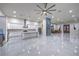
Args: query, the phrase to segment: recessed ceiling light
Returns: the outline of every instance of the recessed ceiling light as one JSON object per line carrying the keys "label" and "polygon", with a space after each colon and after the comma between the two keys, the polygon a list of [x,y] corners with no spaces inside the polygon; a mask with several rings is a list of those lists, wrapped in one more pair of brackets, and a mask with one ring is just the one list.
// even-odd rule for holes
{"label": "recessed ceiling light", "polygon": [[72,13],[72,10],[69,10],[69,13]]}
{"label": "recessed ceiling light", "polygon": [[75,15],[72,15],[72,17],[75,17]]}
{"label": "recessed ceiling light", "polygon": [[13,14],[16,14],[16,11],[13,11]]}

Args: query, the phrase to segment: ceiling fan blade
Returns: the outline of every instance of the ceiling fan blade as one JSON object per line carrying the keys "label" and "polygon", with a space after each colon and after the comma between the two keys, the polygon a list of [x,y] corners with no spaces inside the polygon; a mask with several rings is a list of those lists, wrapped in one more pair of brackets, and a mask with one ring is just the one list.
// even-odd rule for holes
{"label": "ceiling fan blade", "polygon": [[52,15],[52,13],[48,12],[46,13],[48,13]]}
{"label": "ceiling fan blade", "polygon": [[41,9],[42,10],[44,9],[42,8],[41,8],[38,4],[37,7]]}
{"label": "ceiling fan blade", "polygon": [[56,11],[56,9],[52,9],[54,10],[48,10],[51,11]]}
{"label": "ceiling fan blade", "polygon": [[47,7],[47,3],[43,3],[45,4],[45,9]]}
{"label": "ceiling fan blade", "polygon": [[55,4],[53,5],[46,10],[48,10],[55,6],[57,4]]}

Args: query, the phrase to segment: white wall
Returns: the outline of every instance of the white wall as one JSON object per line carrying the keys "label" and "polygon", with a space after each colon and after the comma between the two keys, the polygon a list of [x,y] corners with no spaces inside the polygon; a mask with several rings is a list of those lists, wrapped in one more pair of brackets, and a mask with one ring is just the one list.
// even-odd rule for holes
{"label": "white wall", "polygon": [[30,29],[34,29],[38,27],[38,23],[36,22],[32,22],[28,21],[27,20],[26,25],[28,25],[29,30]]}
{"label": "white wall", "polygon": [[57,24],[57,26],[55,23],[54,28],[54,30],[59,30],[59,29],[61,26],[61,24]]}
{"label": "white wall", "polygon": [[22,29],[23,27],[23,20],[14,18],[11,18],[7,17],[7,28],[10,29]]}
{"label": "white wall", "polygon": [[[7,28],[10,29],[23,29],[24,24],[24,20],[22,19],[11,18],[7,17],[7,21],[8,23]],[[28,25],[28,29],[36,29],[38,27],[38,23],[36,22],[34,22],[26,21],[26,25]]]}

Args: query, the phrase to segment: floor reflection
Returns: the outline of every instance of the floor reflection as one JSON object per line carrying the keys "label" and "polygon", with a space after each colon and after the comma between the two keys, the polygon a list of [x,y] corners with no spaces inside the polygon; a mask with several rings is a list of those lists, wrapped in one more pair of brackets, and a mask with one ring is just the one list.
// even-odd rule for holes
{"label": "floor reflection", "polygon": [[68,41],[70,41],[70,33],[64,33],[62,37],[63,37],[63,40]]}
{"label": "floor reflection", "polygon": [[63,33],[55,34],[51,34],[51,36],[44,37],[46,36],[41,36],[37,38],[27,39],[29,40],[25,39],[27,40],[22,40],[22,38],[20,37],[18,37],[10,38],[11,39],[7,42],[9,43],[7,43],[2,47],[0,47],[0,55],[3,56],[1,55],[6,56],[16,56],[14,55],[19,56],[79,56],[79,37],[78,33],[79,35],[78,31],[77,33]]}

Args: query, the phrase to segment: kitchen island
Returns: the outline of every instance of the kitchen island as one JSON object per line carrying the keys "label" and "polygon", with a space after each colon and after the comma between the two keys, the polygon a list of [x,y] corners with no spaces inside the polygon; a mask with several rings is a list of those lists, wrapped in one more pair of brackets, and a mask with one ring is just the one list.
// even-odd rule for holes
{"label": "kitchen island", "polygon": [[39,36],[39,33],[35,31],[31,31],[33,32],[24,32],[22,33],[22,37],[23,39],[27,39],[37,37]]}
{"label": "kitchen island", "polygon": [[21,39],[27,39],[37,37],[39,36],[39,32],[34,29],[8,29],[7,34],[7,40],[9,40],[11,38],[18,37],[16,38],[21,37]]}

